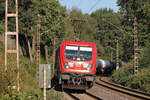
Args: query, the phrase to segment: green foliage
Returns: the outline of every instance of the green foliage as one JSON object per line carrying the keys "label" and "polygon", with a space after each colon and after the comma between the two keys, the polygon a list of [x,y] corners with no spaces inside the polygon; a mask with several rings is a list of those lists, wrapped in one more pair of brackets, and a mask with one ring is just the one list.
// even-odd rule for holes
{"label": "green foliage", "polygon": [[77,38],[81,39],[82,41],[81,36],[83,29],[84,25],[83,25],[85,22],[85,17],[80,10],[73,8],[71,12],[70,13],[69,19],[72,20],[70,22],[73,28],[75,36],[74,39]]}
{"label": "green foliage", "polygon": [[[20,57],[20,66],[19,70],[20,74],[20,85],[21,89],[19,93],[14,89],[11,87],[16,86],[16,72],[18,72],[14,70],[16,70],[15,62],[14,64],[14,59],[16,59],[16,56],[14,55],[9,55],[8,71],[6,73],[4,70],[5,66],[4,68],[4,46],[0,43],[0,77],[0,100],[43,100],[43,94],[42,90],[38,87],[38,83],[36,79],[35,73],[36,67],[34,61],[32,64],[28,58],[21,56]],[[56,100],[62,100],[63,98],[62,99],[63,94],[57,92],[53,90],[55,89],[49,89],[51,90],[47,92],[47,96],[49,99]],[[41,63],[42,61],[43,63],[46,62],[42,59]]]}
{"label": "green foliage", "polygon": [[23,34],[24,35],[26,34],[31,37],[32,36],[31,32],[32,30],[31,28],[35,27],[35,26],[37,23],[37,13],[38,13],[37,9],[37,5],[38,1],[36,0],[20,0],[19,5],[18,3],[19,7],[19,15],[18,13],[19,17],[19,34]]}
{"label": "green foliage", "polygon": [[49,94],[47,97],[48,100],[64,100],[63,97],[64,99],[64,95],[60,92],[56,92],[54,88],[51,89],[51,90],[46,93]]}
{"label": "green foliage", "polygon": [[[84,14],[79,10],[74,8],[69,12],[66,11],[66,8],[61,6],[57,0],[19,0],[18,4],[19,10],[19,35],[21,47],[25,49],[29,49],[29,45],[33,51],[31,55],[35,55],[34,47],[33,43],[38,41],[32,39],[36,38],[37,28],[37,14],[40,14],[41,22],[41,47],[47,45],[49,46],[49,60],[53,67],[54,63],[53,54],[56,48],[60,45],[62,41],[67,40],[74,40],[76,37],[83,41],[95,42],[98,52],[98,58],[110,60],[110,56],[113,52],[113,60],[116,56],[116,39],[120,40],[119,41],[119,56],[122,61],[127,62],[131,61],[131,62],[114,73],[112,77],[113,82],[117,83],[137,89],[138,88],[144,91],[150,91],[149,85],[150,65],[150,44],[149,46],[150,38],[150,25],[149,21],[150,17],[150,0],[118,0],[118,5],[120,6],[120,10],[118,13],[114,13],[112,9],[100,9],[94,12],[90,15]],[[36,61],[31,62],[28,58],[20,56],[20,63],[22,67],[20,68],[21,78],[21,86],[23,90],[21,94],[20,94],[15,91],[8,89],[8,86],[12,86],[17,83],[14,80],[18,71],[13,61],[16,57],[13,55],[9,55],[8,60],[11,61],[8,68],[10,70],[6,73],[4,73],[4,47],[0,45],[0,67],[0,85],[0,97],[2,97],[2,100],[18,100],[36,100],[37,98],[41,100],[42,94],[40,89],[37,89],[37,82],[35,78],[36,74]],[[133,26],[134,22],[133,19],[136,15],[137,19],[138,25],[138,30],[139,48],[143,48],[144,51],[140,51],[140,64],[139,73],[133,76],[133,63],[132,65],[134,47],[133,49],[133,31],[134,33]],[[0,34],[4,34],[5,0],[0,0]],[[56,99],[62,99],[59,93],[55,93],[53,88],[52,90],[51,88],[49,98]],[[15,20],[9,18],[8,30],[14,30],[14,24]],[[14,12],[14,0],[9,0],[9,12]],[[29,40],[28,48],[26,48],[27,40]],[[46,63],[42,57],[41,60],[42,63]],[[28,55],[29,50],[26,50],[26,56]],[[26,34],[26,40],[24,38]],[[44,55],[42,50],[42,56]]]}
{"label": "green foliage", "polygon": [[[30,93],[30,94],[29,93],[19,93],[17,91],[13,90],[8,92],[8,93],[5,94],[0,98],[0,100],[37,100],[38,99],[41,99],[39,98],[35,95],[33,93]],[[42,99],[42,98],[41,98]]]}
{"label": "green foliage", "polygon": [[104,47],[98,42],[100,41],[96,41],[96,46],[98,54],[98,56],[105,56],[105,52]]}
{"label": "green foliage", "polygon": [[[120,17],[119,14],[114,13],[111,9],[107,10],[108,9],[100,9],[95,12],[90,15],[97,20],[97,22],[98,26],[97,24],[98,31],[95,37],[104,47],[110,46],[112,47],[114,46],[113,42],[114,44],[115,39],[119,38],[120,35],[121,37],[120,31],[118,29],[117,30],[115,26],[118,26],[119,28],[120,23],[120,19],[119,21]],[[112,23],[115,25],[114,27],[112,24]]]}
{"label": "green foliage", "polygon": [[150,80],[149,76],[150,74],[150,56],[149,51],[150,53],[150,48],[149,41],[150,43],[149,34],[149,25],[148,21],[150,17],[149,18],[150,10],[147,9],[150,7],[150,1],[148,0],[143,1],[141,0],[118,0],[118,4],[121,8],[120,13],[124,18],[122,21],[122,24],[127,32],[132,33],[132,34],[125,34],[125,37],[126,41],[124,41],[122,47],[127,51],[131,51],[129,52],[123,52],[126,61],[130,61],[127,59],[133,59],[133,41],[130,40],[134,38],[130,36],[128,36],[133,34],[133,28],[134,20],[133,22],[134,17],[137,17],[138,26],[138,30],[139,48],[140,48],[139,55],[139,60],[140,58],[138,73],[136,74],[131,73],[131,71],[133,72],[133,64],[131,64],[127,65],[115,72],[114,73],[112,77],[112,82],[113,82],[136,89],[138,89],[145,92],[149,92],[150,94],[150,84],[149,86]]}
{"label": "green foliage", "polygon": [[52,42],[54,38],[54,37],[58,37],[58,39],[61,35],[62,37],[63,26],[62,26],[64,22],[60,22],[63,20],[64,20],[65,14],[65,9],[59,5],[61,4],[57,3],[59,2],[55,0],[42,0],[44,1],[40,2],[38,6],[39,6],[41,7],[37,10],[39,10],[39,14],[41,15],[41,33],[44,33],[41,36],[41,43],[44,44],[50,45],[54,43]]}
{"label": "green foliage", "polygon": [[115,54],[112,56],[115,56],[116,52],[116,39],[120,40],[119,41],[119,52],[121,60],[124,60],[122,56],[123,56],[123,51],[122,46],[124,31],[123,32],[121,28],[122,28],[121,24],[122,16],[118,13],[114,13],[113,10],[109,9],[105,9],[107,8],[103,9],[100,9],[96,11],[91,14],[91,17],[95,19],[97,22],[95,27],[97,28],[96,34],[94,34],[94,39],[98,42],[95,44],[99,44],[98,43],[103,46],[104,50],[103,51],[104,53],[101,52],[100,55],[105,57],[101,57],[103,58],[107,58],[110,59],[110,55],[111,53]]}
{"label": "green foliage", "polygon": [[[137,17],[138,29],[138,33],[139,45],[141,48],[145,47],[147,42],[150,42],[149,40],[150,34],[148,33],[150,33],[149,29],[150,23],[149,25],[148,21],[150,18],[149,13],[150,15],[150,10],[148,9],[150,6],[150,1],[148,0],[143,1],[141,0],[118,0],[118,5],[121,7],[120,12],[124,19],[122,20],[122,24],[124,28],[127,32],[132,33],[128,35],[126,33],[126,39],[131,39],[133,40],[133,36],[132,39],[131,36],[132,36],[134,31],[133,28],[134,21],[134,17]],[[133,43],[133,42],[134,41],[129,41],[131,45]],[[134,48],[130,49],[130,50],[134,50],[132,49]]]}
{"label": "green foliage", "polygon": [[69,19],[70,17],[71,22],[70,22],[73,28],[75,36],[74,39],[77,38],[78,38],[82,41],[84,41],[95,42],[94,38],[94,34],[95,35],[97,30],[96,29],[96,21],[90,16],[86,14],[82,14],[82,12],[77,9],[74,8],[70,13]]}
{"label": "green foliage", "polygon": [[144,51],[140,58],[140,67],[146,67],[150,66],[150,44],[148,42],[146,46],[144,49]]}
{"label": "green foliage", "polygon": [[150,83],[149,85],[150,79],[150,67],[140,68],[138,73],[137,74],[133,74],[133,67],[132,65],[134,64],[130,63],[125,66],[121,68],[115,72],[114,73],[112,76],[111,81],[115,83],[120,84],[124,86],[131,87],[129,88],[137,89],[141,91],[148,92],[150,93],[150,87],[149,89]]}
{"label": "green foliage", "polygon": [[1,0],[0,3],[0,20],[4,19],[5,17],[5,9],[4,11],[5,5],[5,0]]}
{"label": "green foliage", "polygon": [[36,67],[35,69],[36,65],[36,61],[32,62],[27,58],[22,56],[21,57],[22,61],[24,61],[26,67],[25,67],[28,73],[32,75],[34,78],[36,74]]}
{"label": "green foliage", "polygon": [[4,22],[3,20],[0,24],[0,36],[2,33],[3,35],[5,31],[5,27]]}
{"label": "green foliage", "polygon": [[128,86],[131,81],[132,81],[133,77],[132,74],[133,76],[133,66],[132,65],[134,64],[130,63],[125,66],[114,72],[114,74],[112,76],[112,80],[111,81],[115,83],[120,84],[124,86]]}

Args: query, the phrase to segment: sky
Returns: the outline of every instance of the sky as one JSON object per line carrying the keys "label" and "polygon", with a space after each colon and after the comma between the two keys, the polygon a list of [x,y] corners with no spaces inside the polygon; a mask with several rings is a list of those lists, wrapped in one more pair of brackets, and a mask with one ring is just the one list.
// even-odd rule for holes
{"label": "sky", "polygon": [[98,9],[103,8],[108,8],[109,10],[109,8],[113,9],[114,12],[116,12],[120,9],[119,8],[117,5],[117,0],[58,0],[62,6],[66,6],[68,10],[69,9],[72,9],[74,7],[80,9],[83,13],[87,13],[90,14]]}

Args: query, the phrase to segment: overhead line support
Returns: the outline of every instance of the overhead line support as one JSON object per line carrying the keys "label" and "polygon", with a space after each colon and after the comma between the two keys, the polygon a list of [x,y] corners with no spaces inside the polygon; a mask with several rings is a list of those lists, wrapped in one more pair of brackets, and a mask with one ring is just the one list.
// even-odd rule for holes
{"label": "overhead line support", "polygon": [[137,73],[138,71],[138,66],[139,68],[138,63],[138,38],[137,25],[137,19],[138,18],[134,17],[134,73]]}
{"label": "overhead line support", "polygon": [[[19,45],[18,41],[19,43],[18,28],[18,0],[15,0],[15,11],[17,12],[13,13],[8,13],[8,0],[6,0],[5,11],[5,71],[9,70],[8,69],[8,56],[7,58],[9,52],[10,53],[16,53],[17,56],[15,62],[16,60],[17,66],[17,71],[18,69],[17,74],[17,90],[19,91],[20,90],[19,77]],[[14,18],[12,17],[16,18],[16,29],[15,30],[17,31],[13,32],[8,32],[8,19],[9,17]],[[11,36],[16,36],[16,50],[8,50],[8,35]]]}

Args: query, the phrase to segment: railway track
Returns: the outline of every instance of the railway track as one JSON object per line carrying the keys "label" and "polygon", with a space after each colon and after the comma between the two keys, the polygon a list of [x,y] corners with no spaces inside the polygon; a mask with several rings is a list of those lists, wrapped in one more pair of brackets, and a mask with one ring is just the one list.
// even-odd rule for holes
{"label": "railway track", "polygon": [[68,100],[103,100],[95,95],[91,94],[91,93],[86,91],[80,92],[73,92],[73,93],[69,91],[65,91],[64,94],[67,99]]}
{"label": "railway track", "polygon": [[102,79],[98,78],[96,80],[96,85],[98,85],[106,88],[120,93],[129,97],[132,97],[136,99],[137,100],[137,99],[142,100],[150,100],[150,94],[142,92],[137,91],[132,89],[127,88],[116,84],[110,83],[106,81],[103,80],[103,77]]}
{"label": "railway track", "polygon": [[[108,81],[103,81],[106,80],[108,80],[107,76],[106,78],[99,79],[99,77],[97,77],[96,82],[96,83],[91,89],[84,91],[69,90],[65,91],[67,90],[64,91],[64,95],[67,100],[150,100],[150,94],[145,93],[134,90],[127,88],[124,87],[116,84],[109,83]],[[105,79],[103,80],[101,79]]]}

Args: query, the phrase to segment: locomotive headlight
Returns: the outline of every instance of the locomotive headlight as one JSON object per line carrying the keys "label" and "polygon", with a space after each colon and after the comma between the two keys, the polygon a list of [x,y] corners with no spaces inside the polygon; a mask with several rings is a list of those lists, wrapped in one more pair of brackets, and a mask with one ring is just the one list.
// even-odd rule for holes
{"label": "locomotive headlight", "polygon": [[87,70],[89,71],[92,70],[92,64],[88,64]]}
{"label": "locomotive headlight", "polygon": [[69,62],[71,63],[68,63],[69,67],[73,67],[73,63]]}
{"label": "locomotive headlight", "polygon": [[87,68],[89,64],[85,63],[83,65],[84,68]]}
{"label": "locomotive headlight", "polygon": [[64,63],[64,65],[65,69],[69,69],[69,67],[68,63]]}

